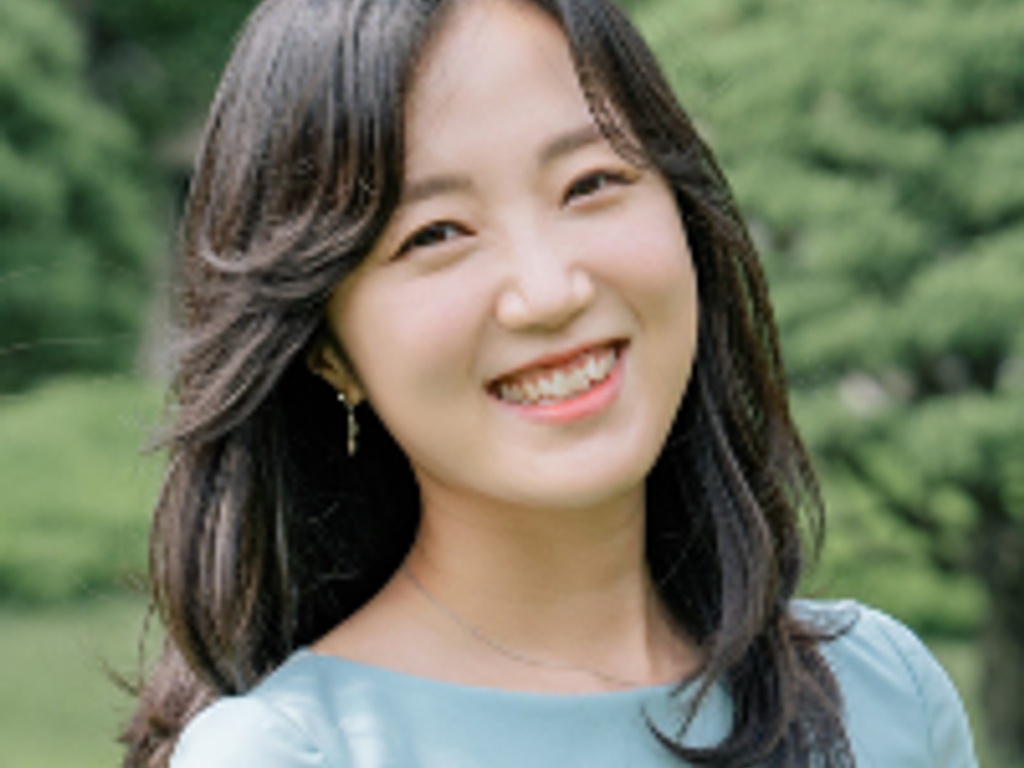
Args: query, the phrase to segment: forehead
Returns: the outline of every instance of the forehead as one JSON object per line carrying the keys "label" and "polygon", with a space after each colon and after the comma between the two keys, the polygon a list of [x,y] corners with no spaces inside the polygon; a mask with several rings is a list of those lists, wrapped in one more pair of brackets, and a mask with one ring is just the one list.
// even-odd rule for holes
{"label": "forehead", "polygon": [[457,119],[475,115],[481,129],[495,117],[505,120],[529,120],[540,128],[558,112],[575,111],[584,118],[590,114],[577,77],[566,38],[556,21],[532,4],[518,0],[473,0],[454,3],[443,23],[428,44],[414,73],[406,109],[409,149],[412,154],[421,142],[435,142],[440,139],[437,131]]}

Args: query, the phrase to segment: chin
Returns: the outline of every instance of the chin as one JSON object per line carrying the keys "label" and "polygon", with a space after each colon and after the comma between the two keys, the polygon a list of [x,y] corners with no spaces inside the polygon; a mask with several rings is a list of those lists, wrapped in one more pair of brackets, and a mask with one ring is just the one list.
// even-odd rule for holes
{"label": "chin", "polygon": [[643,493],[647,475],[654,462],[638,461],[635,456],[631,462],[585,462],[581,466],[534,474],[512,484],[514,496],[521,500],[521,504],[528,507],[575,510],[600,507],[621,502]]}

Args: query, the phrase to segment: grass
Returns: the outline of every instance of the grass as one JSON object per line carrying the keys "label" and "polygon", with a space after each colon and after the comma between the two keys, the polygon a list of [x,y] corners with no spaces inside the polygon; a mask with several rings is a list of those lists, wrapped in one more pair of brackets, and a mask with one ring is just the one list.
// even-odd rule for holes
{"label": "grass", "polygon": [[109,670],[130,674],[142,625],[145,604],[137,597],[122,596],[98,598],[58,607],[39,608],[7,607],[0,610],[0,742],[3,746],[3,764],[15,768],[52,768],[59,765],[80,768],[110,768],[120,763],[120,750],[115,740],[119,728],[131,711],[132,701],[110,681]]}

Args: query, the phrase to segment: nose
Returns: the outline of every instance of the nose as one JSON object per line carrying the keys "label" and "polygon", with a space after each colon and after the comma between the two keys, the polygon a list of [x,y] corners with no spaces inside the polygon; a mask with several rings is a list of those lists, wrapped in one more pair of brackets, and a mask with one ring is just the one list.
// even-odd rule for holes
{"label": "nose", "polygon": [[556,245],[542,236],[519,236],[507,244],[509,263],[509,275],[498,298],[496,311],[499,323],[512,330],[554,330],[565,326],[580,314],[593,302],[596,290],[592,277],[582,264],[575,263],[565,247]]}

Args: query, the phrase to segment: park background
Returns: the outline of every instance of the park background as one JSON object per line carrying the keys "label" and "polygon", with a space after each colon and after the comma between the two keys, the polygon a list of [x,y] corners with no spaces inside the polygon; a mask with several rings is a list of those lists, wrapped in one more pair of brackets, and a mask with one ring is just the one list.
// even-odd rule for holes
{"label": "park background", "polygon": [[[824,557],[803,590],[809,595],[858,597],[896,615],[922,633],[959,684],[971,714],[984,767],[1024,766],[1024,181],[1024,3],[1012,0],[635,0],[624,3],[649,37],[702,132],[716,149],[765,258],[798,419],[821,471],[831,521]],[[174,231],[204,113],[237,27],[253,3],[229,0],[0,0],[0,737],[5,765],[22,768],[62,765],[96,768],[120,763],[115,734],[133,705],[111,680],[136,675],[146,611],[144,588],[148,517],[161,473],[161,457],[142,453],[161,417],[170,331],[166,306]],[[159,645],[159,629],[151,626],[147,647]]]}

